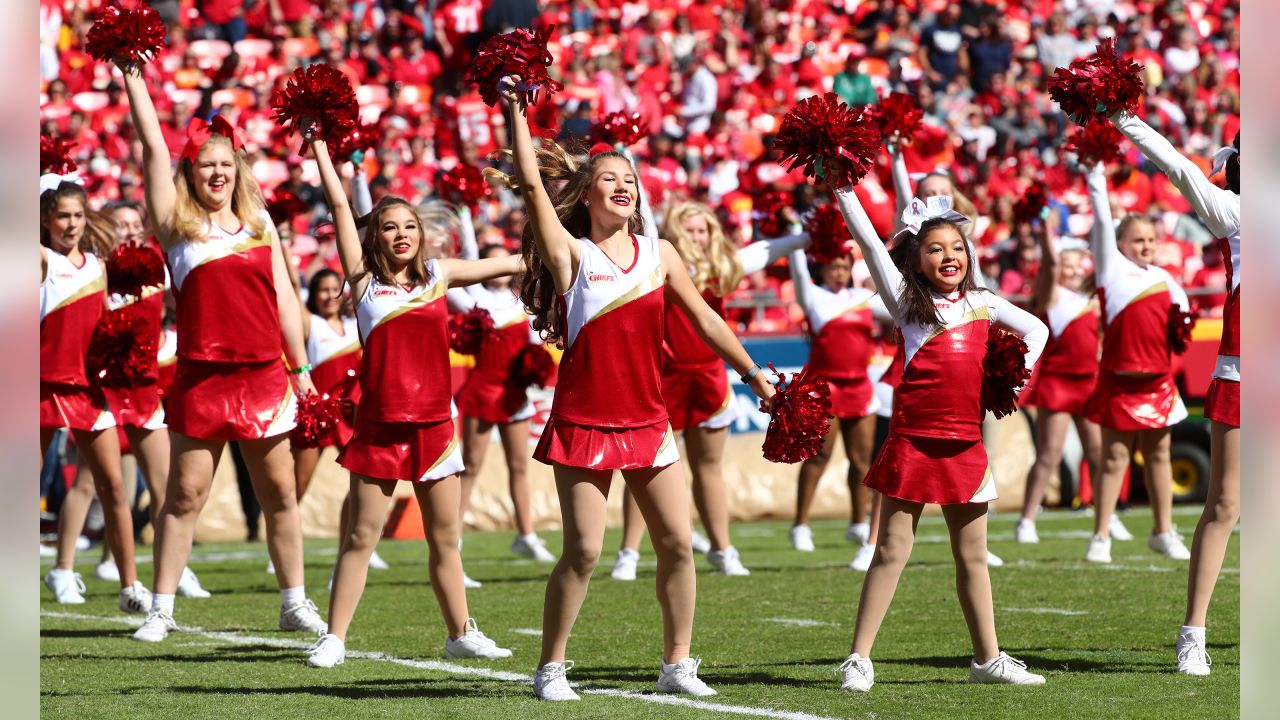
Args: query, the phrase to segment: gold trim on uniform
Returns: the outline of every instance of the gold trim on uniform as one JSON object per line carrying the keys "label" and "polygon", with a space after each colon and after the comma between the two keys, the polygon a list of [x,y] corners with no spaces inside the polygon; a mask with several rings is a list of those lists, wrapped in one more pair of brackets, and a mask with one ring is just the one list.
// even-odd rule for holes
{"label": "gold trim on uniform", "polygon": [[588,323],[596,320],[608,313],[651,292],[663,286],[664,277],[661,265],[657,265],[649,275],[625,293],[608,304],[587,321]]}

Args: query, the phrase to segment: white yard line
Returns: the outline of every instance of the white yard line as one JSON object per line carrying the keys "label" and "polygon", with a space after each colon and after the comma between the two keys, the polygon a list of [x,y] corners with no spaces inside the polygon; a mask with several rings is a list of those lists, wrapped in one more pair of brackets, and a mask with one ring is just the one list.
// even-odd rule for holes
{"label": "white yard line", "polygon": [[543,633],[541,629],[523,628],[518,628],[510,630],[511,633],[534,637],[541,637]]}
{"label": "white yard line", "polygon": [[1030,608],[1001,608],[1002,612],[1028,613],[1031,614],[1047,614],[1069,616],[1082,616],[1091,614],[1087,611],[1080,611],[1043,607],[1034,607]]}
{"label": "white yard line", "polygon": [[837,623],[800,618],[778,617],[771,617],[769,618],[761,618],[761,621],[775,623],[790,627],[838,627]]}

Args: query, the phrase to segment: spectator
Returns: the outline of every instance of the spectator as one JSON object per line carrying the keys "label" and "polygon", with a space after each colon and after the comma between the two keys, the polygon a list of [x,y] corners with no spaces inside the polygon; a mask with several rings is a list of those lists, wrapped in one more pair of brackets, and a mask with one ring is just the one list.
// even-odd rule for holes
{"label": "spectator", "polygon": [[1012,62],[1012,43],[1004,34],[1002,23],[997,19],[984,21],[980,28],[979,38],[969,42],[968,51],[974,88],[979,92],[985,91],[990,85],[992,76],[1004,73],[1009,70]]}
{"label": "spectator", "polygon": [[833,91],[843,99],[848,105],[869,105],[878,102],[878,97],[870,76],[860,71],[860,63],[863,56],[859,51],[851,50],[847,58],[844,70],[834,78]]}
{"label": "spectator", "polygon": [[968,70],[968,62],[963,35],[958,22],[960,11],[959,5],[948,3],[938,17],[936,22],[922,31],[920,37],[920,60],[926,76],[935,88],[944,86],[951,81],[960,73]]}
{"label": "spectator", "polygon": [[708,51],[704,46],[694,51],[685,83],[680,113],[684,121],[686,133],[690,135],[704,134],[709,128],[711,116],[716,109],[718,88],[716,78],[706,65],[705,56]]}

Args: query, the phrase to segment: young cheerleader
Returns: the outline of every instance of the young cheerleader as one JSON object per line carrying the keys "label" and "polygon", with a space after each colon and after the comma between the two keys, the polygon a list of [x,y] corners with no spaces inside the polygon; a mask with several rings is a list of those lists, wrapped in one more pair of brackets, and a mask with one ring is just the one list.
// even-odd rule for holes
{"label": "young cheerleader", "polygon": [[1172,523],[1172,470],[1170,461],[1171,427],[1188,416],[1172,377],[1168,319],[1174,303],[1184,312],[1189,308],[1185,292],[1165,270],[1153,264],[1157,234],[1152,220],[1132,214],[1114,228],[1104,168],[1100,162],[1088,171],[1087,186],[1094,214],[1093,255],[1106,325],[1097,384],[1089,409],[1091,417],[1101,425],[1103,469],[1095,486],[1095,532],[1087,548],[1086,561],[1111,563],[1111,523],[1135,439],[1144,459],[1143,475],[1155,523],[1147,545],[1154,551],[1172,559],[1187,560],[1191,556]]}
{"label": "young cheerleader", "polygon": [[326,626],[305,592],[301,525],[296,503],[294,471],[287,433],[294,427],[295,403],[289,368],[300,391],[315,391],[309,377],[297,298],[286,270],[277,235],[234,128],[218,115],[211,122],[195,119],[187,125],[187,140],[175,171],[146,83],[137,65],[120,62],[134,124],[143,145],[146,205],[173,276],[179,326],[177,370],[165,401],[166,420],[170,428],[171,462],[169,481],[155,539],[155,596],[147,621],[133,636],[139,641],[160,642],[176,627],[173,618],[174,596],[192,545],[197,517],[206,500],[227,441],[238,441],[266,518],[269,551],[281,592],[280,628],[320,634]]}
{"label": "young cheerleader", "polygon": [[889,436],[867,475],[866,484],[882,493],[881,522],[876,551],[861,592],[850,654],[841,666],[842,690],[868,691],[875,680],[870,653],[913,545],[916,526],[925,503],[940,503],[950,533],[957,574],[957,590],[973,645],[969,682],[1042,685],[1044,677],[1027,672],[1025,665],[1000,651],[996,639],[993,603],[987,566],[986,533],[988,502],[996,498],[996,488],[981,439],[982,407],[980,393],[989,327],[994,323],[1021,336],[1028,347],[1027,366],[1033,366],[1044,345],[1048,330],[1035,317],[973,284],[973,256],[959,227],[969,220],[952,210],[949,198],[913,199],[902,217],[906,227],[894,252],[897,263],[878,239],[851,186],[836,191],[837,202],[868,263],[877,287],[903,338],[905,367],[896,392]]}
{"label": "young cheerleader", "polygon": [[[642,234],[635,170],[620,152],[598,152],[580,164],[552,142],[535,151],[523,100],[509,77],[500,89],[509,106],[516,177],[507,180],[520,191],[530,215],[524,247],[528,268],[520,294],[542,335],[565,345],[551,416],[534,456],[554,467],[564,524],[564,550],[549,580],[544,608],[542,653],[534,681],[535,695],[544,700],[578,700],[566,679],[565,647],[602,547],[607,492],[614,470],[622,470],[651,532],[658,562],[657,587],[664,620],[664,651],[657,691],[710,695],[716,693],[696,676],[700,661],[689,656],[696,585],[687,494],[661,388],[664,287],[689,316],[699,336],[736,370],[761,398],[771,398],[774,390],[720,317],[707,305],[689,278],[683,259],[670,243]],[[554,195],[548,194],[544,181],[559,186]]]}
{"label": "young cheerleader", "polygon": [[1205,416],[1211,420],[1211,475],[1205,506],[1193,537],[1185,619],[1176,643],[1178,671],[1190,675],[1209,675],[1209,659],[1205,646],[1207,611],[1230,537],[1240,514],[1240,210],[1240,185],[1239,134],[1231,146],[1217,151],[1214,170],[1225,169],[1226,191],[1211,184],[1198,167],[1177,152],[1168,141],[1139,118],[1124,113],[1111,118],[1117,127],[1170,178],[1212,233],[1219,237],[1218,246],[1228,273],[1229,295],[1223,314],[1223,325],[1218,357],[1205,408]]}
{"label": "young cheerleader", "polygon": [[[136,576],[132,514],[125,495],[120,468],[120,447],[114,420],[102,391],[86,373],[85,364],[89,341],[106,305],[106,275],[101,260],[112,246],[114,229],[111,220],[91,211],[82,186],[49,174],[41,181],[40,392],[40,457],[44,458],[58,428],[68,428],[75,440],[81,461],[88,464],[104,511],[107,538],[119,570],[119,608],[125,612],[146,613],[152,597]],[[57,562],[43,580],[60,604],[84,604],[84,583],[73,568],[75,544],[84,518],[81,513],[77,526],[71,528],[74,512],[60,513]]]}
{"label": "young cheerleader", "polygon": [[352,472],[348,528],[334,572],[329,612],[329,629],[307,653],[307,665],[330,668],[345,661],[345,637],[364,590],[370,556],[382,532],[393,491],[400,480],[412,482],[420,506],[430,551],[429,576],[448,631],[445,647],[447,658],[498,658],[512,655],[480,632],[468,614],[459,543],[461,522],[459,473],[464,468],[451,414],[445,290],[451,285],[462,286],[521,271],[520,258],[508,257],[475,261],[427,259],[422,223],[415,208],[404,199],[389,195],[372,208],[362,242],[325,142],[308,130],[306,137],[313,149],[335,225],[340,259],[354,296],[360,336],[364,347],[360,377],[362,392],[353,435],[339,456],[339,464]]}
{"label": "young cheerleader", "polygon": [[[749,576],[730,540],[727,495],[723,476],[722,459],[730,424],[738,417],[722,358],[705,343],[671,294],[664,299],[662,384],[663,396],[673,432],[683,432],[693,479],[692,487],[694,503],[706,529],[710,544],[706,557],[716,570],[730,576]],[[738,251],[726,237],[712,209],[700,203],[680,200],[667,209],[662,236],[669,239],[684,261],[696,288],[709,306],[724,318],[726,297],[736,290],[744,275],[762,270],[808,242],[807,235],[799,234],[755,242]],[[624,489],[624,521],[622,546],[610,576],[620,580],[635,580],[643,521],[633,495]]]}

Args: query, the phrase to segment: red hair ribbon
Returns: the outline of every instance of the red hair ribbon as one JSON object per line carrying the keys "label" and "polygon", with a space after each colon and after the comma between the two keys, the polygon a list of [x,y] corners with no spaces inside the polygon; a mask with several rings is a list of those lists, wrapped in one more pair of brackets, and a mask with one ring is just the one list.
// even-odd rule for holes
{"label": "red hair ribbon", "polygon": [[615,152],[615,148],[607,143],[603,142],[599,142],[592,146],[589,152],[589,157],[593,158],[600,154],[610,152]]}
{"label": "red hair ribbon", "polygon": [[225,117],[215,114],[210,122],[199,118],[193,118],[186,127],[187,141],[181,153],[181,159],[186,159],[194,162],[201,148],[215,134],[224,136],[230,140],[234,150],[243,150],[243,139],[239,131]]}

